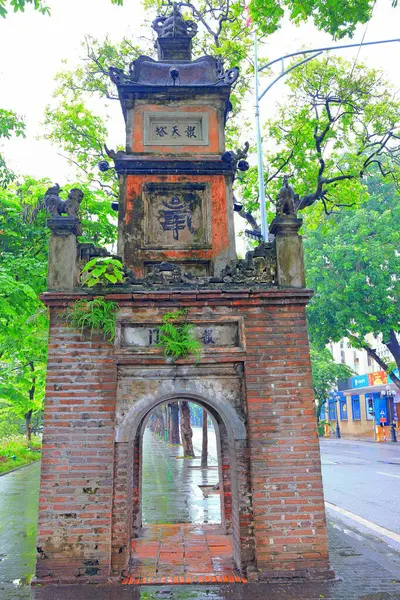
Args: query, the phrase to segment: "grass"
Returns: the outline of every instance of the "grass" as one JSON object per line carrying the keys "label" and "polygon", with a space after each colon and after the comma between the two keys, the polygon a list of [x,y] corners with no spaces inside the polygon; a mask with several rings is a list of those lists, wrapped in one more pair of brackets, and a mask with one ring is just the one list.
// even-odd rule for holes
{"label": "grass", "polygon": [[13,435],[11,436],[0,439],[0,474],[5,473],[23,465],[29,464],[41,458],[41,436],[33,436],[29,446],[24,435]]}

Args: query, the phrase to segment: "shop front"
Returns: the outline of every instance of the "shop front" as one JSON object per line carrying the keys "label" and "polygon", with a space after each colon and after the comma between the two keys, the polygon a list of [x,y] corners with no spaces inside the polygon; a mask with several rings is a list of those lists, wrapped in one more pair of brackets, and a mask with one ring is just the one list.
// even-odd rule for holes
{"label": "shop front", "polygon": [[[391,440],[390,427],[394,420],[396,427],[400,420],[400,393],[397,387],[384,371],[379,371],[372,373],[354,376],[348,380],[346,386],[343,381],[340,386],[341,391],[331,392],[327,404],[326,416],[334,432],[339,423],[340,433],[343,437],[361,437],[377,439],[376,427],[379,427],[379,438]],[[394,372],[398,377],[398,369]]]}

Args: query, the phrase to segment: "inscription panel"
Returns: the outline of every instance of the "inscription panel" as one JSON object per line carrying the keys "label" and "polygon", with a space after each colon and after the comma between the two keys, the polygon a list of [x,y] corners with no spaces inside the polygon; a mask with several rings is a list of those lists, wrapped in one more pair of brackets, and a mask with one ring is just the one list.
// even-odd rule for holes
{"label": "inscription panel", "polygon": [[145,248],[160,249],[210,248],[211,227],[209,217],[210,192],[208,184],[146,183],[143,189],[144,213],[144,240]]}
{"label": "inscription panel", "polygon": [[[232,322],[216,323],[193,323],[194,327],[194,335],[203,346],[205,351],[225,351],[229,349],[243,350],[242,346],[239,323],[237,320]],[[135,352],[160,350],[159,346],[160,336],[159,328],[157,323],[121,323],[121,329],[118,338],[118,344],[120,348],[124,348]]]}
{"label": "inscription panel", "polygon": [[196,146],[209,145],[209,122],[207,113],[160,112],[152,113],[148,112],[144,114],[144,145],[147,146],[161,145],[166,146]]}
{"label": "inscription panel", "polygon": [[[195,276],[205,277],[210,275],[210,261],[175,261],[170,261],[173,265],[177,265],[181,268],[183,273],[189,273]],[[160,261],[157,262],[154,261],[150,262],[144,262],[144,270],[146,275],[152,272],[153,268],[156,264],[160,264]]]}

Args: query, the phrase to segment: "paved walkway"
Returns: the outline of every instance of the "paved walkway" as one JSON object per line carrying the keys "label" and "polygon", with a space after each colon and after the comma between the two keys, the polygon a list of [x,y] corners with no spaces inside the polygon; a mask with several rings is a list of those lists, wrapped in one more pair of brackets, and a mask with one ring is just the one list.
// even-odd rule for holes
{"label": "paved walkway", "polygon": [[126,584],[141,584],[146,585],[158,583],[182,584],[187,583],[226,583],[243,582],[242,578],[236,576],[232,569],[232,541],[219,526],[211,525],[201,525],[183,524],[179,525],[151,525],[144,528],[140,538],[132,542],[131,574],[121,583]]}
{"label": "paved walkway", "polygon": [[209,467],[205,469],[200,467],[200,459],[182,459],[182,446],[170,446],[146,429],[144,436],[143,448],[142,509],[144,526],[138,539],[133,540],[129,575],[123,582],[133,584],[166,583],[177,583],[236,582],[232,559],[232,539],[221,530],[220,498],[218,492],[205,497],[200,486],[214,486],[218,481],[218,469],[214,460],[210,461]]}
{"label": "paved walkway", "polygon": [[206,499],[199,485],[215,485],[218,481],[218,469],[214,462],[208,469],[200,469],[200,454],[196,453],[199,457],[195,459],[183,459],[183,448],[179,445],[168,445],[157,436],[152,434],[150,430],[146,428],[143,443],[142,512],[143,524],[175,523],[212,524],[220,524],[221,520],[219,495],[211,495]]}

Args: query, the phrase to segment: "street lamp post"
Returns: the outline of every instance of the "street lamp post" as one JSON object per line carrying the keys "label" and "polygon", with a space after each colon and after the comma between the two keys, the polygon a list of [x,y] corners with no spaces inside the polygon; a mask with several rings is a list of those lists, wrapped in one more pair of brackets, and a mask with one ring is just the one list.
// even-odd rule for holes
{"label": "street lamp post", "polygon": [[339,439],[341,438],[341,432],[339,422],[338,409],[338,405],[340,398],[340,396],[336,395],[335,397],[334,395],[335,404],[336,424],[336,438]]}
{"label": "street lamp post", "polygon": [[386,399],[388,416],[388,420],[390,425],[391,442],[397,443],[396,428],[396,424],[394,418],[394,403],[395,391],[391,390],[389,386],[386,386],[385,390],[381,390],[381,397]]}

